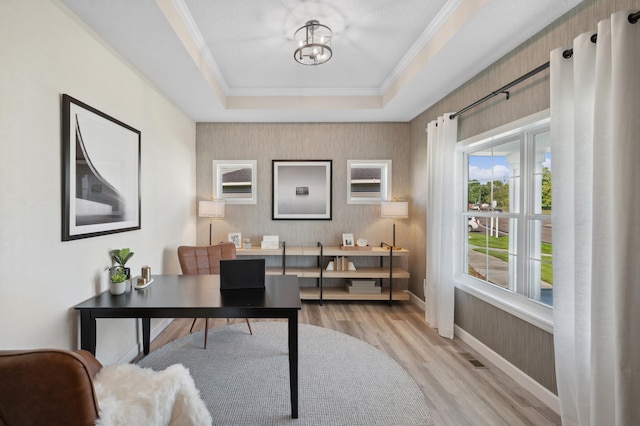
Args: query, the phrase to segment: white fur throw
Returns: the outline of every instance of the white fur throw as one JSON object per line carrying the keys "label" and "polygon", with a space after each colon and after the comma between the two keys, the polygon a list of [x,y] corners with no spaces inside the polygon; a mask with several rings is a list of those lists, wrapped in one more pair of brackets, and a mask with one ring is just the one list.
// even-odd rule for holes
{"label": "white fur throw", "polygon": [[187,368],[180,364],[173,365],[160,372],[130,364],[117,364],[104,367],[95,377],[94,382],[100,409],[100,417],[95,424],[102,426],[141,425],[158,426],[162,425],[191,426],[212,425],[212,419]]}

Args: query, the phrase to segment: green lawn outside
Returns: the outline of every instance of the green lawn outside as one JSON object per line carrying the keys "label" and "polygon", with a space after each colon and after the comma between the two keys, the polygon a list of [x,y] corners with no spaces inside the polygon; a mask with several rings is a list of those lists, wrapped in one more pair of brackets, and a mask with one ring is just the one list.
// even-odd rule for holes
{"label": "green lawn outside", "polygon": [[[496,237],[488,236],[482,233],[469,233],[468,244],[479,247],[486,247],[490,248],[508,250],[509,246],[509,236]],[[542,254],[552,255],[552,244],[542,242],[541,245],[541,250]]]}
{"label": "green lawn outside", "polygon": [[[541,280],[553,286],[553,281],[552,260],[550,256],[542,256],[541,269]],[[503,261],[508,262],[508,253],[504,251],[497,251],[489,250],[488,255],[499,259]],[[480,253],[487,254],[486,250],[482,248],[474,248],[473,250]]]}

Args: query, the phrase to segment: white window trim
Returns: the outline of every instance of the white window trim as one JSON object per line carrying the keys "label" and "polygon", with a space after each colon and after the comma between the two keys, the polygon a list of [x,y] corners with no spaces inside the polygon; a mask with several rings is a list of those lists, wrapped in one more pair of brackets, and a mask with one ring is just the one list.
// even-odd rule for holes
{"label": "white window trim", "polygon": [[[378,204],[382,201],[389,200],[391,199],[392,178],[392,160],[347,160],[347,204]],[[381,189],[379,197],[353,197],[351,191],[351,169],[358,166],[368,166],[381,169],[380,189]]]}
{"label": "white window trim", "polygon": [[[212,164],[213,166],[213,192],[218,199],[225,199],[228,204],[257,204],[257,160],[213,160]],[[223,192],[222,172],[224,167],[250,168],[252,171],[251,190],[251,194],[245,197],[236,198],[224,197]]]}
{"label": "white window trim", "polygon": [[[455,231],[455,249],[458,254],[455,258],[455,266],[456,274],[454,278],[455,287],[548,332],[553,334],[553,311],[550,307],[532,300],[522,294],[504,289],[488,284],[463,273],[464,246],[462,242],[462,237],[466,231],[466,224],[461,220]],[[457,143],[457,161],[462,164],[464,153],[470,147],[481,144],[489,144],[493,141],[501,140],[511,135],[519,133],[521,128],[533,128],[544,124],[550,119],[550,111],[547,109],[475,136]],[[464,203],[464,194],[459,193],[464,184],[462,172],[456,175],[456,187],[458,192],[456,196],[456,216],[461,215],[465,212],[467,207]]]}

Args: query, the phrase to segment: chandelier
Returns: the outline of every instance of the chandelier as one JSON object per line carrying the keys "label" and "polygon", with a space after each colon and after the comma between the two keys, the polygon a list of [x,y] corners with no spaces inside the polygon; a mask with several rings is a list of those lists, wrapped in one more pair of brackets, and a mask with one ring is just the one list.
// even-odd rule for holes
{"label": "chandelier", "polygon": [[321,24],[316,20],[310,20],[296,31],[294,35],[294,39],[297,45],[294,55],[294,59],[301,64],[306,65],[318,65],[327,62],[332,56],[331,41],[333,33],[329,27]]}

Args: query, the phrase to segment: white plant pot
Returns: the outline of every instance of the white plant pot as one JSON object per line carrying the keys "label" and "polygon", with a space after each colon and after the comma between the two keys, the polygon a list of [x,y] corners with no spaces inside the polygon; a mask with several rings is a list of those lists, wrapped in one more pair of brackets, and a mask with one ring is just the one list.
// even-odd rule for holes
{"label": "white plant pot", "polygon": [[126,281],[119,283],[115,283],[111,282],[109,283],[109,287],[110,293],[114,295],[118,295],[122,294],[126,291],[126,287],[127,281]]}

